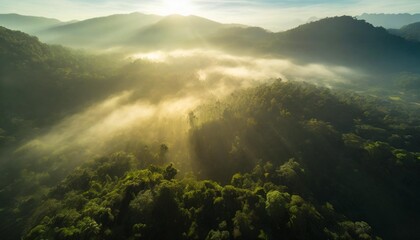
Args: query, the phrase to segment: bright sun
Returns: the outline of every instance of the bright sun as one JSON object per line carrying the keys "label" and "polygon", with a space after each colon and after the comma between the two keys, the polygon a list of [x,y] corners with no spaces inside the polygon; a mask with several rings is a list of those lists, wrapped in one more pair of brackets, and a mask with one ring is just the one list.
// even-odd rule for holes
{"label": "bright sun", "polygon": [[164,0],[161,12],[162,15],[166,15],[177,14],[184,15],[184,16],[193,14],[194,7],[193,6],[190,0]]}

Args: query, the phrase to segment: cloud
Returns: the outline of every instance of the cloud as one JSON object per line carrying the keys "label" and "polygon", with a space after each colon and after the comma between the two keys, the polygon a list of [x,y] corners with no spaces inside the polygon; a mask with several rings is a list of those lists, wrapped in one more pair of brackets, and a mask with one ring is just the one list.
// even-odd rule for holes
{"label": "cloud", "polygon": [[[181,50],[166,52],[139,53],[131,56],[133,63],[132,69],[124,73],[130,76],[124,91],[118,90],[112,95],[76,114],[69,116],[42,134],[32,139],[20,147],[20,152],[32,155],[36,153],[41,156],[48,155],[55,155],[78,156],[74,158],[82,160],[120,150],[128,150],[123,147],[140,140],[145,144],[154,143],[166,143],[181,155],[189,153],[188,135],[189,123],[187,114],[201,104],[223,98],[236,90],[255,86],[281,78],[286,81],[305,81],[326,86],[332,86],[343,83],[355,77],[363,77],[358,73],[348,68],[337,66],[327,66],[319,64],[298,65],[286,59],[270,59],[231,55],[217,51],[197,49],[185,51]],[[142,58],[140,62],[133,58]],[[143,61],[153,61],[151,64]]]}
{"label": "cloud", "polygon": [[[106,153],[112,148],[109,143],[117,139],[119,141],[132,140],[133,132],[139,136],[143,141],[150,142],[156,141],[159,137],[152,133],[159,133],[159,129],[163,128],[165,120],[177,121],[198,103],[194,97],[186,97],[166,100],[157,104],[142,100],[130,101],[131,92],[123,92],[97,103],[81,112],[67,118],[50,129],[46,134],[39,136],[23,145],[18,151],[28,151],[54,155],[67,154],[82,150],[87,158],[91,154],[102,154]],[[130,134],[132,135],[127,139],[121,139],[121,136],[126,137]],[[176,128],[178,132],[180,128]]]}
{"label": "cloud", "polygon": [[343,83],[350,79],[359,78],[363,78],[363,74],[356,72],[349,68],[341,66],[328,66],[320,64],[313,64],[299,65],[287,59],[269,58],[258,58],[247,56],[236,56],[213,50],[208,50],[197,49],[193,50],[178,50],[167,52],[162,51],[139,53],[131,55],[132,58],[138,58],[161,63],[168,63],[172,64],[178,62],[181,64],[188,65],[190,60],[201,61],[201,65],[194,67],[202,81],[212,75],[218,74],[235,78],[241,81],[246,81],[253,80],[258,81],[276,78],[282,78],[283,80],[304,81],[310,80],[314,83],[322,84],[328,82]]}

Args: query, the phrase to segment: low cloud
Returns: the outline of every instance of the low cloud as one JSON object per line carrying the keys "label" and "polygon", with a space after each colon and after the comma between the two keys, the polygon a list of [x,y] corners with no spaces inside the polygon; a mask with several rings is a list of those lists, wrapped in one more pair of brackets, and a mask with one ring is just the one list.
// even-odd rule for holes
{"label": "low cloud", "polygon": [[[196,50],[178,50],[169,52],[159,51],[133,54],[130,58],[137,59],[141,59],[159,63],[167,63],[171,64],[180,62],[189,63],[189,61],[194,60],[196,64],[191,64],[199,76],[199,80],[207,80],[212,75],[217,75],[228,76],[236,78],[240,81],[247,81],[251,80],[260,81],[264,81],[271,78],[281,78],[284,80],[305,81],[309,81],[315,84],[322,83],[329,85],[332,83],[345,83],[349,80],[360,79],[364,77],[364,75],[349,68],[341,66],[331,66],[320,64],[313,64],[299,65],[288,59],[266,58],[258,58],[246,56],[237,56],[231,55],[218,51],[194,49]],[[197,62],[201,63],[197,67]]]}
{"label": "low cloud", "polygon": [[136,146],[165,143],[169,145],[171,151],[188,161],[189,156],[188,133],[189,128],[188,113],[204,102],[219,100],[237,90],[254,86],[281,78],[285,81],[306,81],[330,87],[347,82],[352,77],[361,75],[350,69],[337,66],[327,66],[318,64],[298,65],[287,59],[266,59],[241,56],[235,56],[216,51],[195,49],[187,51],[180,50],[169,52],[158,52],[140,53],[130,56],[132,66],[125,74],[129,76],[124,86],[125,90],[119,91],[82,111],[66,118],[52,127],[43,134],[32,139],[19,148],[19,152],[36,153],[42,156],[47,155],[70,155],[82,160],[120,150],[129,150],[125,146],[134,146],[129,142],[139,142]]}

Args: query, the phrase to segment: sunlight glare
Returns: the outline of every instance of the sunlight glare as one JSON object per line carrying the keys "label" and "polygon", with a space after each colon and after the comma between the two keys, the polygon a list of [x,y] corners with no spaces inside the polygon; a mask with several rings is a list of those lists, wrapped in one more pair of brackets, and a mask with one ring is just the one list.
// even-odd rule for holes
{"label": "sunlight glare", "polygon": [[155,52],[141,53],[133,54],[131,57],[131,58],[136,59],[141,59],[146,60],[152,62],[161,63],[166,61],[168,56],[167,55],[165,52],[161,51],[153,51]]}
{"label": "sunlight glare", "polygon": [[187,16],[193,14],[194,7],[193,6],[190,0],[165,0],[161,3],[163,4],[161,12],[162,15],[168,15],[177,14]]}

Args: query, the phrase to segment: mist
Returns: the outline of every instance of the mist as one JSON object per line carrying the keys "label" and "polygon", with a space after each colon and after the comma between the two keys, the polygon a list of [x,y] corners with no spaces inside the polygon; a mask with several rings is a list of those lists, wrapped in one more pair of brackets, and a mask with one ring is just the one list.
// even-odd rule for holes
{"label": "mist", "polygon": [[146,52],[127,55],[128,67],[122,71],[126,79],[119,79],[120,83],[114,87],[109,96],[101,99],[82,110],[66,117],[52,126],[41,131],[42,133],[30,139],[17,148],[17,153],[30,156],[60,156],[75,162],[82,162],[106,154],[118,151],[136,151],[148,146],[168,145],[169,149],[168,161],[176,162],[178,166],[189,166],[192,160],[188,132],[190,128],[189,113],[201,105],[223,99],[236,91],[270,83],[279,79],[283,81],[308,81],[313,84],[332,88],[363,79],[364,75],[346,67],[321,65],[321,64],[298,65],[287,59],[257,58],[248,56],[236,56],[213,50],[193,49],[195,50],[185,50]]}

